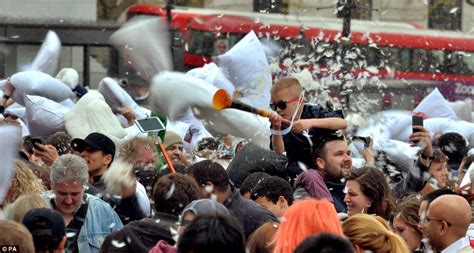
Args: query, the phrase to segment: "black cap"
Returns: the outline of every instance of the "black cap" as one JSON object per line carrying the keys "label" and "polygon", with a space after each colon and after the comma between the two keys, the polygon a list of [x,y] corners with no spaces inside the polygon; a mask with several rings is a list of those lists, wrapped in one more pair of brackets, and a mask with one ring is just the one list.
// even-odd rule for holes
{"label": "black cap", "polygon": [[36,250],[47,248],[50,248],[50,246],[57,248],[58,245],[43,245],[51,242],[42,241],[41,238],[44,238],[44,236],[50,236],[58,240],[54,240],[54,244],[58,244],[63,238],[66,234],[66,230],[65,223],[61,214],[53,209],[47,208],[35,208],[28,211],[23,218],[22,222],[32,235],[34,240]]}
{"label": "black cap", "polygon": [[100,133],[95,132],[90,134],[84,139],[85,140],[77,138],[72,140],[71,142],[71,146],[74,151],[81,152],[86,148],[89,147],[93,149],[100,150],[104,152],[106,154],[111,154],[113,158],[115,154],[115,145],[113,141],[105,135]]}

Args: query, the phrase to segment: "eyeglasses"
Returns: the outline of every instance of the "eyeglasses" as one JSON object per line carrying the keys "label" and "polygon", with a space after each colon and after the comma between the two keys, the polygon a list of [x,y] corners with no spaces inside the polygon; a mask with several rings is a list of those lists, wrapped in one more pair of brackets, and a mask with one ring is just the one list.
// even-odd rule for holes
{"label": "eyeglasses", "polygon": [[424,223],[425,222],[429,223],[431,221],[446,222],[447,225],[450,226],[451,226],[451,222],[450,224],[449,222],[445,220],[437,219],[430,218],[426,215],[425,215],[421,217],[421,219]]}
{"label": "eyeglasses", "polygon": [[286,101],[278,101],[280,102],[270,104],[271,109],[275,111],[279,108],[282,110],[285,110],[287,107],[287,103],[293,102],[298,100],[300,98],[298,97],[294,97],[292,98],[291,98]]}

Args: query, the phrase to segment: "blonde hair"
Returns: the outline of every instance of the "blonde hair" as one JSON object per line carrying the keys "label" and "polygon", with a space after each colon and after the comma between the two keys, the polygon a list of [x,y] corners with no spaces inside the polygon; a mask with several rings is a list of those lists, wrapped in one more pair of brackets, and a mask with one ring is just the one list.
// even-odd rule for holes
{"label": "blonde hair", "polygon": [[275,222],[267,222],[262,225],[256,230],[252,233],[246,245],[249,253],[269,253],[273,252],[274,246],[274,238],[279,226],[279,224]]}
{"label": "blonde hair", "polygon": [[12,203],[7,206],[5,212],[6,213],[5,218],[9,220],[12,220],[16,222],[21,223],[25,214],[30,210],[36,208],[51,208],[50,203],[43,198],[38,194],[29,194],[27,195],[23,195],[18,198]]}
{"label": "blonde hair", "polygon": [[148,138],[144,137],[140,137],[136,136],[126,141],[122,146],[119,153],[119,157],[121,157],[121,158],[129,163],[133,164],[135,163],[140,151],[144,149],[150,150],[155,156],[156,158],[156,153],[157,151],[156,146],[152,140]]}
{"label": "blonde hair", "polygon": [[409,252],[409,249],[403,238],[390,230],[386,221],[382,218],[378,216],[366,214],[356,214],[349,217],[343,224],[344,235],[346,235],[358,252],[369,250],[375,252],[383,252],[402,253]]}
{"label": "blonde hair", "polygon": [[15,160],[15,173],[13,177],[9,191],[6,197],[4,202],[5,204],[12,203],[21,195],[28,194],[35,194],[33,193],[41,194],[46,191],[46,187],[42,183],[41,179],[38,178],[27,164],[19,160]]}
{"label": "blonde hair", "polygon": [[[302,91],[302,87],[298,79],[294,77],[289,76],[281,79],[276,82],[275,82],[270,91],[272,95],[278,92],[287,88],[294,88],[295,94],[295,95],[299,95]],[[297,92],[298,94],[295,93]]]}
{"label": "blonde hair", "polygon": [[0,245],[6,246],[7,245],[16,245],[19,247],[18,251],[24,253],[34,253],[35,251],[33,240],[32,236],[28,230],[25,226],[19,223],[7,220],[0,220]]}
{"label": "blonde hair", "polygon": [[275,253],[292,253],[301,242],[306,238],[311,235],[323,232],[331,233],[339,236],[343,236],[343,231],[340,222],[333,204],[325,199],[318,200],[314,199],[309,199],[296,202],[286,211],[275,238]]}

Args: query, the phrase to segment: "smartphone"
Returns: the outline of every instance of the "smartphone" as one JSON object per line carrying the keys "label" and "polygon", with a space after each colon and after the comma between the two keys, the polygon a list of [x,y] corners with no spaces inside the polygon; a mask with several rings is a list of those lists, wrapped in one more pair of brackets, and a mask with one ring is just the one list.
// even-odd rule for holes
{"label": "smartphone", "polygon": [[135,120],[135,122],[137,126],[142,133],[155,132],[161,131],[165,129],[165,127],[161,121],[158,117],[151,117],[147,118],[138,120]]}
{"label": "smartphone", "polygon": [[414,126],[419,126],[423,127],[423,117],[415,115],[413,115],[412,118],[412,129],[413,133],[419,132],[421,130],[413,129]]}
{"label": "smartphone", "polygon": [[351,139],[354,141],[355,140],[360,140],[364,143],[364,147],[367,148],[369,147],[371,141],[372,141],[370,137],[355,136]]}
{"label": "smartphone", "polygon": [[39,138],[32,138],[30,139],[33,146],[34,147],[36,147],[36,143],[37,145],[38,143],[42,145],[45,145],[45,141],[43,139]]}

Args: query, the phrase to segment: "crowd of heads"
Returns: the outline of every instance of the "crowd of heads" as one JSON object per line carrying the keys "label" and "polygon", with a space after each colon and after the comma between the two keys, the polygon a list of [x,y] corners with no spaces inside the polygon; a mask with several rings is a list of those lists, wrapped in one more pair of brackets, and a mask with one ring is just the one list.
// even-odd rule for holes
{"label": "crowd of heads", "polygon": [[[274,131],[297,116],[302,118],[295,121],[295,127],[306,126],[283,137],[276,134],[271,135],[274,152],[228,135],[217,138],[202,138],[193,152],[187,152],[184,137],[172,131],[165,131],[162,144],[154,137],[131,137],[119,145],[106,134],[94,132],[83,138],[73,138],[64,132],[53,134],[41,140],[26,137],[18,150],[19,157],[14,163],[13,176],[2,204],[5,221],[0,221],[0,245],[20,245],[22,252],[59,252],[63,250],[77,252],[86,248],[92,252],[114,252],[118,251],[195,253],[212,252],[258,253],[263,252],[283,253],[326,252],[402,252],[430,250],[442,251],[465,239],[472,218],[470,202],[474,199],[470,188],[460,189],[454,173],[465,173],[472,160],[467,154],[467,141],[458,133],[448,133],[436,136],[432,143],[424,143],[408,171],[397,170],[398,178],[387,174],[386,165],[397,166],[384,152],[373,155],[371,143],[364,147],[364,165],[356,167],[353,161],[353,150],[345,129],[347,125],[337,112],[304,104],[304,93],[297,79],[288,77],[276,82],[271,91],[272,109],[276,112],[270,120]],[[420,142],[429,136],[425,128],[409,137]],[[16,124],[10,119],[4,119],[1,124]],[[66,236],[68,231],[75,231],[74,236]]]}

